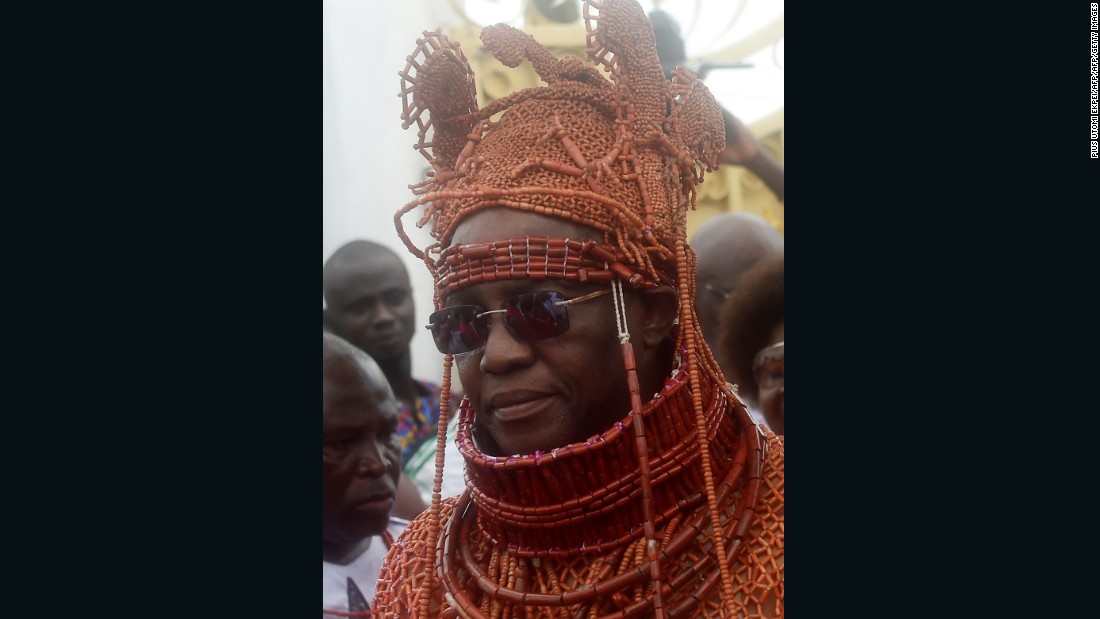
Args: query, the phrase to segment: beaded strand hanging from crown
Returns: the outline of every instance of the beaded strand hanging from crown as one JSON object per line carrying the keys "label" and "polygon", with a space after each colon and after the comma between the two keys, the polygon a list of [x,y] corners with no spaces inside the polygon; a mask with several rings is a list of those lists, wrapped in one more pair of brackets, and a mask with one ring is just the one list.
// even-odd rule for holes
{"label": "beaded strand hanging from crown", "polygon": [[[660,392],[643,403],[628,331],[621,322],[620,336],[631,401],[631,414],[592,440],[550,451],[504,458],[480,454],[472,439],[474,413],[467,400],[459,408],[458,444],[467,465],[468,489],[456,502],[440,500],[449,403],[441,402],[435,482],[429,518],[415,521],[393,548],[380,575],[376,609],[394,617],[611,617],[782,616],[782,440],[758,428],[722,376],[699,331],[695,314],[695,256],[686,243],[686,212],[695,205],[696,185],[715,167],[725,139],[720,108],[699,78],[679,68],[665,80],[648,20],[635,0],[584,1],[588,57],[608,74],[571,56],[559,60],[527,34],[499,23],[482,31],[482,43],[504,64],[514,68],[527,59],[548,86],[522,90],[478,109],[473,72],[460,47],[438,31],[425,33],[401,73],[404,127],[418,126],[418,149],[432,165],[427,180],[411,187],[417,197],[394,215],[398,234],[434,275],[436,310],[456,290],[483,282],[519,278],[611,283],[621,303],[620,285],[640,289],[669,284],[677,289],[680,307],[676,346],[680,360]],[[491,207],[506,207],[572,221],[601,231],[603,242],[529,236],[473,245],[450,244],[458,224],[470,215]],[[417,226],[430,225],[434,242],[421,250],[404,232],[403,216],[423,207]],[[452,356],[445,357],[443,391],[450,391]]]}

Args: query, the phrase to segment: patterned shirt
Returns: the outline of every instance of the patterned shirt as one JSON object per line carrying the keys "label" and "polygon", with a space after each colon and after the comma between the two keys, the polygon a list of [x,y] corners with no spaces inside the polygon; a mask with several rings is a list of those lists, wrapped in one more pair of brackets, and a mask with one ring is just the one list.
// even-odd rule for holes
{"label": "patterned shirt", "polygon": [[434,441],[436,436],[436,426],[440,413],[441,386],[431,382],[417,380],[417,397],[412,409],[403,401],[398,400],[399,421],[397,431],[401,454],[401,465],[403,470],[413,455],[424,442],[430,440]]}

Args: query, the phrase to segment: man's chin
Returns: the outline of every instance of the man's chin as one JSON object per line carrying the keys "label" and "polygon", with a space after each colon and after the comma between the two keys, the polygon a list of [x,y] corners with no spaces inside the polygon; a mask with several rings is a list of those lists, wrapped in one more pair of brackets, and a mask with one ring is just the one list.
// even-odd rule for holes
{"label": "man's chin", "polygon": [[572,443],[567,438],[548,435],[544,432],[540,432],[526,432],[499,434],[495,435],[495,442],[500,453],[495,455],[502,457],[513,455],[532,455],[538,452],[547,453],[555,449],[564,447]]}
{"label": "man's chin", "polygon": [[375,513],[368,516],[358,515],[361,519],[357,524],[360,526],[354,532],[356,538],[361,539],[382,534],[386,529],[390,520],[390,511],[383,513]]}

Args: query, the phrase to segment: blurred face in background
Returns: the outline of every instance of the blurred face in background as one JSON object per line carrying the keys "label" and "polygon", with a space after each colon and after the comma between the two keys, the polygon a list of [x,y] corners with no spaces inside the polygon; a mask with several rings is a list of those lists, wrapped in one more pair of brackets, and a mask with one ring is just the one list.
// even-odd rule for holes
{"label": "blurred face in background", "polygon": [[758,352],[754,362],[754,375],[758,389],[758,404],[767,424],[776,434],[784,435],[784,325],[781,321],[772,331],[768,346]]}
{"label": "blurred face in background", "polygon": [[332,272],[326,281],[325,297],[328,305],[327,312],[333,332],[367,353],[377,362],[384,364],[408,354],[415,323],[415,309],[407,271],[399,259],[390,253],[379,251],[354,261],[342,264]]}

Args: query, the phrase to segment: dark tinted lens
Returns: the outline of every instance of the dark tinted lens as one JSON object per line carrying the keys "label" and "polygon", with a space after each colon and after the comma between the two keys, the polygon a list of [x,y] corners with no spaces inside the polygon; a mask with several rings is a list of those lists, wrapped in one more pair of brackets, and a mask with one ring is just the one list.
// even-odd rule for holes
{"label": "dark tinted lens", "polygon": [[773,388],[778,387],[784,384],[784,362],[781,358],[767,361],[756,369],[755,377],[759,386],[765,388]]}
{"label": "dark tinted lens", "polygon": [[780,343],[761,350],[756,356],[754,363],[754,375],[759,386],[763,388],[774,388],[784,385],[784,344]]}
{"label": "dark tinted lens", "polygon": [[503,306],[505,310],[505,319],[514,332],[523,339],[531,341],[551,338],[561,335],[569,329],[568,311],[566,307],[555,305],[565,299],[560,293],[552,291],[544,291],[536,293],[521,295],[507,300]]}
{"label": "dark tinted lens", "polygon": [[485,317],[478,319],[477,315],[486,310],[478,306],[457,306],[437,311],[430,316],[431,332],[438,350],[444,354],[459,354],[475,350],[485,345],[487,334],[487,325]]}

